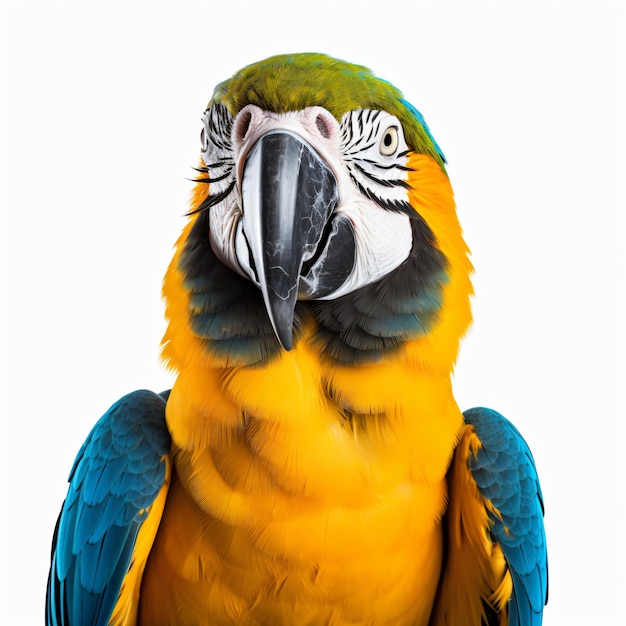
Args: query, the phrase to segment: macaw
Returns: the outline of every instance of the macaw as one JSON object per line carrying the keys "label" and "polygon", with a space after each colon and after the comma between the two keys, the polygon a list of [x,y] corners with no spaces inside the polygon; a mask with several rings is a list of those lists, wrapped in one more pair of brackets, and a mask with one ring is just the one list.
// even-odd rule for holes
{"label": "macaw", "polygon": [[317,53],[275,56],[247,67],[217,86],[203,117],[200,161],[188,217],[163,283],[167,323],[163,344],[163,359],[176,375],[171,392],[136,391],[118,400],[96,424],[76,457],[54,536],[46,604],[47,625],[382,625],[539,626],[547,598],[547,558],[542,495],[532,454],[518,430],[498,412],[480,407],[461,412],[453,396],[451,378],[460,340],[470,324],[471,264],[456,212],[444,156],[421,114],[391,85],[365,68]]}

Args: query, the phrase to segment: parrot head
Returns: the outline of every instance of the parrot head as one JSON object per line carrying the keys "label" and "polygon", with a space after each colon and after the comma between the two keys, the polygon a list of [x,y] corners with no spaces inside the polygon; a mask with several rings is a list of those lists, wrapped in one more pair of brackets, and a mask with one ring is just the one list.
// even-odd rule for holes
{"label": "parrot head", "polygon": [[420,113],[391,85],[365,68],[316,53],[275,56],[247,67],[217,86],[204,114],[201,135],[201,160],[190,217],[163,285],[170,324],[165,339],[165,355],[173,366],[193,355],[226,365],[259,364],[309,337],[328,358],[343,362],[375,362],[433,333],[445,320],[444,307],[456,307],[453,344],[469,324],[470,267],[456,214],[441,151]]}

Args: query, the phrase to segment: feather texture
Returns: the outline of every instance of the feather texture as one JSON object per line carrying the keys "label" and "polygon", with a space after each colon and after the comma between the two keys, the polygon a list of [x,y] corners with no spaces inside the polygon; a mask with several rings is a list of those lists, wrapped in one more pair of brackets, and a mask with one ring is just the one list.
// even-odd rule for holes
{"label": "feather texture", "polygon": [[[453,397],[451,378],[461,339],[470,324],[471,267],[442,153],[421,113],[405,100],[400,91],[365,68],[317,54],[275,56],[245,68],[216,88],[203,117],[201,156],[189,211],[162,286],[168,322],[161,353],[176,377],[171,393],[134,392],[113,405],[95,426],[77,457],[54,537],[46,610],[47,626],[153,626],[179,624],[298,624],[420,626],[539,626],[547,594],[547,564],[541,492],[532,455],[517,430],[499,414],[484,408],[461,413]],[[267,274],[285,276],[284,291],[269,293]]]}
{"label": "feather texture", "polygon": [[47,594],[47,624],[57,626],[80,624],[107,625],[133,557],[135,569],[143,569],[151,545],[144,545],[144,554],[133,554],[140,528],[156,530],[164,499],[158,496],[167,486],[169,472],[166,460],[170,445],[170,437],[165,427],[165,400],[159,395],[146,391],[135,391],[116,402],[97,423],[79,452],[70,475],[70,487],[60,515],[53,543],[53,554]]}
{"label": "feather texture", "polygon": [[446,520],[446,560],[434,616],[433,626],[471,623],[510,626],[539,626],[542,621],[543,608],[548,598],[547,559],[546,541],[543,523],[543,501],[534,461],[527,444],[512,424],[497,412],[483,408],[473,408],[464,413],[466,424],[463,437],[455,452],[455,459],[449,475],[450,505]]}

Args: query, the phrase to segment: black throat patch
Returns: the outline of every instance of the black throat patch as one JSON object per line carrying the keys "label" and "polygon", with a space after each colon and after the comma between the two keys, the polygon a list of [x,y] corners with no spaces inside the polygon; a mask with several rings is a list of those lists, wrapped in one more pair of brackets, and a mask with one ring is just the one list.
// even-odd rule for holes
{"label": "black throat patch", "polygon": [[[363,363],[380,361],[383,355],[397,350],[406,341],[426,334],[437,321],[442,302],[442,289],[448,280],[447,259],[437,247],[434,235],[424,220],[409,207],[409,214],[413,237],[411,253],[406,261],[388,276],[337,299],[297,302],[294,318],[294,347],[301,340],[305,321],[313,316],[319,326],[314,341],[325,356],[344,363]],[[181,253],[180,268],[185,277],[184,286],[190,293],[189,323],[193,332],[205,343],[208,352],[224,360],[224,366],[263,364],[272,359],[283,349],[275,335],[259,289],[253,283],[228,268],[217,258],[210,245],[208,211],[198,216]]]}

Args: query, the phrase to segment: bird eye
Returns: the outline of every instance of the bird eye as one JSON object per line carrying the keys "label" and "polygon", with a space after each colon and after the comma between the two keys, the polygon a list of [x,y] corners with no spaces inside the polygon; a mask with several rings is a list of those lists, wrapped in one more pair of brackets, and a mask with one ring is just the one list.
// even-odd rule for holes
{"label": "bird eye", "polygon": [[384,132],[381,139],[379,147],[380,153],[384,156],[390,156],[394,154],[398,147],[399,143],[399,138],[397,126],[389,126]]}

